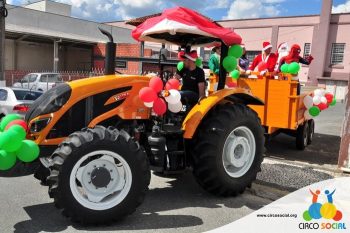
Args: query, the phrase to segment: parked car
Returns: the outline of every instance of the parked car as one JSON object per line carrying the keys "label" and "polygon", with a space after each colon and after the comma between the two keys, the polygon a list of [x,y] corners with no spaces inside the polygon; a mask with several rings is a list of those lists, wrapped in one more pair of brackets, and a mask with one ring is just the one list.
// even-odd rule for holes
{"label": "parked car", "polygon": [[0,87],[0,119],[8,114],[16,113],[22,115],[24,118],[24,116],[33,102],[43,94],[43,92],[36,91],[32,91],[27,89],[18,88]]}
{"label": "parked car", "polygon": [[57,73],[30,73],[26,75],[19,81],[21,82],[17,82],[12,86],[15,87],[29,89],[35,91],[41,91],[45,92],[53,87],[58,84],[63,82],[62,77]]}

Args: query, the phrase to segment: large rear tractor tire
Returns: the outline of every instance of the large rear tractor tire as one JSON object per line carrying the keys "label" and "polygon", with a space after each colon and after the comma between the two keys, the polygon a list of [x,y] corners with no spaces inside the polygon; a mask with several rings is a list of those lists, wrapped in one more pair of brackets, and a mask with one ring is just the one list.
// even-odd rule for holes
{"label": "large rear tractor tire", "polygon": [[311,145],[311,144],[313,140],[315,128],[315,123],[313,119],[312,119],[308,121],[308,136],[307,145]]}
{"label": "large rear tractor tire", "polygon": [[262,169],[260,168],[263,158],[265,140],[262,126],[257,114],[247,106],[240,104],[226,104],[216,106],[203,121],[197,130],[196,136],[194,140],[193,158],[194,164],[194,175],[199,184],[207,191],[213,194],[221,196],[234,196],[239,193],[243,193],[246,187],[250,187],[252,182],[256,179],[257,173]]}
{"label": "large rear tractor tire", "polygon": [[142,203],[150,181],[150,173],[148,161],[146,154],[134,140],[124,131],[120,131],[111,127],[106,129],[100,125],[92,129],[85,129],[79,132],[75,132],[66,139],[51,156],[50,175],[47,179],[49,186],[49,191],[50,197],[54,199],[55,204],[57,208],[62,210],[63,214],[71,219],[72,221],[84,224],[107,224],[113,221],[119,220],[135,211],[138,206]]}
{"label": "large rear tractor tire", "polygon": [[296,148],[299,150],[303,150],[307,147],[309,139],[309,126],[308,122],[306,122],[302,125],[299,125],[297,129],[296,136]]}

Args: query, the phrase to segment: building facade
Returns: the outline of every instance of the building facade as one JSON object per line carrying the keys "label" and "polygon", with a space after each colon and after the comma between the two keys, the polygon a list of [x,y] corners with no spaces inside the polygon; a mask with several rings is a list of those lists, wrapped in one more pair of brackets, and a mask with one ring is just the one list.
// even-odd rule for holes
{"label": "building facade", "polygon": [[253,58],[256,54],[261,53],[262,41],[271,41],[275,52],[280,43],[286,42],[291,46],[294,44],[299,44],[302,50],[302,56],[312,55],[315,59],[310,66],[303,65],[299,75],[300,81],[308,85],[317,85],[325,88],[329,91],[333,92],[338,100],[343,100],[347,92],[350,75],[350,14],[331,14],[332,5],[332,1],[323,1],[322,11],[320,15],[314,15],[294,17],[285,17],[254,19],[234,20],[218,21],[223,26],[232,29],[243,37],[243,42],[248,52],[248,57]]}

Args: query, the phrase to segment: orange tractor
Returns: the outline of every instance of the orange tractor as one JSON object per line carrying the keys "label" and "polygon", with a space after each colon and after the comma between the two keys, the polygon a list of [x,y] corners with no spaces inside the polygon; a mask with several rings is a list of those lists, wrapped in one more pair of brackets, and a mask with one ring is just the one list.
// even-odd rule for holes
{"label": "orange tractor", "polygon": [[[272,133],[278,128],[288,128],[296,130],[304,123],[299,116],[299,112],[290,116],[291,110],[296,112],[300,107],[294,92],[294,83],[289,81],[278,83],[273,80],[260,80],[240,79],[238,88],[225,89],[226,72],[221,65],[217,90],[198,102],[189,106],[178,114],[166,114],[160,117],[152,113],[139,98],[138,94],[141,88],[148,86],[150,77],[135,75],[115,75],[114,66],[115,43],[109,42],[107,46],[106,75],[74,81],[60,85],[48,91],[33,104],[26,117],[30,130],[28,137],[36,142],[41,148],[41,166],[34,175],[49,186],[49,194],[54,200],[55,206],[74,221],[91,224],[107,223],[121,218],[134,212],[144,199],[151,178],[150,169],[162,173],[168,173],[182,171],[189,167],[193,168],[193,174],[200,185],[209,192],[221,196],[234,196],[243,192],[255,180],[263,159],[265,137],[263,124],[268,133]],[[240,37],[198,13],[184,8],[176,8],[148,20],[143,24],[159,26],[158,30],[154,28],[149,28],[143,32],[144,40],[172,43],[183,46],[188,50],[193,46],[221,42],[222,46],[222,58],[226,55],[231,44],[240,44]],[[276,103],[282,112],[277,115],[270,111]],[[172,12],[179,19],[165,17]],[[156,17],[164,17],[161,22],[155,23]],[[194,22],[199,24],[195,27],[187,25]],[[281,97],[281,91],[290,91]],[[267,88],[276,88],[268,92]],[[264,107],[264,100],[269,104]],[[111,38],[108,32],[103,32]]]}

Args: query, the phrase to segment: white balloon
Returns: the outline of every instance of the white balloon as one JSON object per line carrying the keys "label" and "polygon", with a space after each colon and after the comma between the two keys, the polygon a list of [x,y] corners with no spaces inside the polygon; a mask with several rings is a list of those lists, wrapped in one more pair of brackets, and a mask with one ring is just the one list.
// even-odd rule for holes
{"label": "white balloon", "polygon": [[324,89],[320,89],[321,91],[321,96],[325,96],[326,92],[326,90]]}
{"label": "white balloon", "polygon": [[326,92],[326,90],[321,88],[319,89],[314,90],[314,95],[317,96],[315,95],[320,96],[325,96]]}
{"label": "white balloon", "polygon": [[310,114],[308,110],[307,109],[304,113],[304,118],[307,120],[309,120],[313,118]]}
{"label": "white balloon", "polygon": [[311,108],[313,105],[313,98],[311,96],[307,95],[308,96],[305,96],[303,101],[304,105],[307,109]]}
{"label": "white balloon", "polygon": [[153,106],[153,102],[144,102],[144,105],[149,108],[152,108]]}
{"label": "white balloon", "polygon": [[313,98],[313,101],[314,105],[319,105],[321,102],[321,97],[317,95],[316,94]]}
{"label": "white balloon", "polygon": [[167,97],[165,97],[165,100],[170,104],[176,104],[181,101],[181,95],[179,91],[177,90],[169,90],[169,94],[171,94]]}
{"label": "white balloon", "polygon": [[181,101],[175,104],[168,104],[168,107],[169,111],[174,112],[172,113],[177,113],[181,111],[183,106],[181,102]]}
{"label": "white balloon", "polygon": [[322,103],[328,104],[327,103],[328,101],[327,100],[323,95],[320,99]]}

